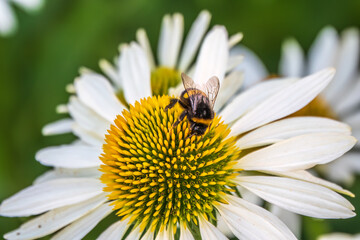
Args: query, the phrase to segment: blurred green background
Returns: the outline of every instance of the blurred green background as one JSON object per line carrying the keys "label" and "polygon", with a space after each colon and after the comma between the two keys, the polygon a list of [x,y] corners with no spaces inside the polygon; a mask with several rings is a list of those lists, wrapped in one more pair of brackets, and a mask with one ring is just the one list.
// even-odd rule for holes
{"label": "blurred green background", "polygon": [[[350,26],[360,27],[360,0],[321,0],[317,1],[305,0],[290,1],[286,0],[261,0],[245,1],[225,0],[221,1],[209,0],[181,1],[147,0],[52,0],[46,2],[44,8],[36,14],[28,14],[15,8],[19,23],[18,31],[12,37],[0,38],[0,169],[0,202],[30,184],[40,174],[47,169],[35,161],[34,156],[37,150],[46,146],[70,142],[74,137],[70,135],[47,137],[41,136],[41,129],[44,124],[62,118],[54,112],[57,104],[66,102],[69,96],[65,91],[65,85],[72,82],[77,75],[79,67],[85,66],[99,71],[98,62],[101,57],[110,60],[119,53],[117,49],[119,43],[134,40],[136,28],[142,27],[146,29],[152,45],[156,48],[162,16],[166,13],[180,12],[184,14],[186,32],[201,9],[208,9],[212,14],[211,24],[224,24],[231,35],[240,31],[244,33],[243,43],[255,51],[263,60],[271,72],[276,72],[279,59],[281,42],[285,37],[294,36],[306,50],[320,29],[329,24],[340,30]],[[359,232],[360,219],[356,217],[348,220],[314,220],[306,217],[304,224],[307,230],[302,239],[314,239],[318,234],[331,231],[339,231],[352,233]],[[18,218],[0,218],[0,235],[19,226],[25,220]],[[360,196],[360,180],[359,179],[351,190]],[[360,199],[351,199],[352,203],[360,209]]]}

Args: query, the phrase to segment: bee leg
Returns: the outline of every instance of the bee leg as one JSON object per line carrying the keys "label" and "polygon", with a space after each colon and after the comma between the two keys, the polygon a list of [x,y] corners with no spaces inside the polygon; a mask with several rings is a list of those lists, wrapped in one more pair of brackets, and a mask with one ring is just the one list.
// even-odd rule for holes
{"label": "bee leg", "polygon": [[179,117],[171,127],[169,130],[169,132],[174,128],[184,119],[188,112],[186,110],[184,111],[183,111]]}
{"label": "bee leg", "polygon": [[190,140],[192,136],[196,135],[196,133],[194,132],[192,133],[186,137],[186,139],[190,138]]}
{"label": "bee leg", "polygon": [[197,133],[193,132],[193,127],[194,129],[195,124],[192,120],[191,122],[191,119],[189,120],[190,124],[190,133],[186,138],[186,139],[190,138],[194,135]]}
{"label": "bee leg", "polygon": [[170,103],[165,107],[165,112],[169,109],[173,108],[174,107],[176,103],[178,103],[179,100],[175,98],[171,98],[173,99],[170,99]]}
{"label": "bee leg", "polygon": [[184,119],[188,112],[186,111],[187,110],[183,111],[177,120],[173,125],[172,127],[174,128]]}

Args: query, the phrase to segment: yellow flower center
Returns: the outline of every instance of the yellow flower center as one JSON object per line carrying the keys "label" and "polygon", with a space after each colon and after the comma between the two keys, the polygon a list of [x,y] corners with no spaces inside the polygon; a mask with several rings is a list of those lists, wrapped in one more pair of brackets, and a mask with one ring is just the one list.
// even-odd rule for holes
{"label": "yellow flower center", "polygon": [[193,226],[197,225],[197,216],[201,215],[207,218],[214,218],[214,204],[222,201],[223,194],[233,192],[231,180],[237,173],[232,167],[239,156],[240,150],[236,147],[234,138],[226,138],[231,130],[216,117],[204,135],[188,137],[190,132],[189,125],[186,117],[177,127],[172,128],[173,123],[177,120],[183,110],[179,105],[165,112],[164,108],[170,103],[170,96],[153,96],[131,105],[129,111],[124,110],[122,116],[118,116],[108,132],[103,149],[101,170],[103,174],[101,180],[106,186],[103,191],[109,192],[108,199],[112,201],[117,214],[123,218],[131,217],[130,222],[136,225],[140,224],[143,231],[151,228],[152,231],[158,231],[172,224],[175,230],[178,223]]}
{"label": "yellow flower center", "polygon": [[153,95],[164,95],[168,94],[168,89],[172,87],[175,87],[181,82],[180,73],[174,69],[169,68],[165,67],[157,67],[151,74],[151,84]]}

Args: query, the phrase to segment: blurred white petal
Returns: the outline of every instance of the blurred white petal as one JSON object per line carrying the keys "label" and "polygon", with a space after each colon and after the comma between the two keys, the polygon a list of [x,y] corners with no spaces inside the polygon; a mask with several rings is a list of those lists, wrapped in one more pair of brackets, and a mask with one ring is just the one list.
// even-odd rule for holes
{"label": "blurred white petal", "polygon": [[186,38],[180,59],[178,69],[183,72],[186,72],[188,68],[193,60],[205,33],[209,25],[211,17],[211,15],[208,11],[204,10],[205,11],[201,11],[199,15],[192,25]]}
{"label": "blurred white petal", "polygon": [[151,48],[149,40],[145,30],[143,29],[139,29],[136,33],[136,38],[139,44],[143,49],[147,57],[148,62],[151,70],[155,68],[155,62],[153,54]]}
{"label": "blurred white petal", "polygon": [[229,51],[228,49],[227,40],[228,36],[225,27],[221,26],[215,26],[206,36],[202,45],[200,51],[196,64],[195,71],[193,76],[193,80],[199,85],[205,84],[211,76],[218,76],[221,86],[225,74],[228,58]]}
{"label": "blurred white petal", "polygon": [[121,77],[123,81],[123,86],[125,99],[129,104],[133,104],[141,99],[152,95],[151,91],[150,68],[147,58],[143,49],[136,43],[132,42],[129,46],[124,46],[121,52],[120,61]]}
{"label": "blurred white petal", "polygon": [[269,74],[265,66],[257,55],[249,49],[243,46],[237,46],[233,48],[232,47],[230,54],[240,55],[244,56],[244,59],[242,63],[236,68],[238,71],[242,71],[244,74],[244,83],[243,87],[246,89],[255,84],[266,78]]}
{"label": "blurred white petal", "polygon": [[282,76],[289,77],[301,77],[303,76],[304,68],[304,55],[303,51],[298,42],[294,39],[288,39],[283,43],[282,48],[282,52],[280,61],[279,72]]}
{"label": "blurred white petal", "polygon": [[45,125],[42,130],[42,134],[46,136],[53,135],[68,133],[70,133],[72,130],[72,126],[74,122],[72,119],[68,118],[65,118]]}
{"label": "blurred white petal", "polygon": [[338,43],[338,35],[336,31],[333,27],[325,27],[319,34],[309,50],[309,54],[308,69],[307,73],[310,74],[314,73],[328,67],[335,67],[336,50]]}

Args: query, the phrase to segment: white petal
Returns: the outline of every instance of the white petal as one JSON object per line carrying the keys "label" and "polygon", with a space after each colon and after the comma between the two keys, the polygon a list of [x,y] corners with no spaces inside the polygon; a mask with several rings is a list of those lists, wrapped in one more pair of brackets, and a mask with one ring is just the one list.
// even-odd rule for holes
{"label": "white petal", "polygon": [[128,46],[124,46],[121,53],[120,60],[121,77],[123,81],[123,86],[125,99],[129,104],[133,104],[138,101],[142,98],[146,97],[151,96],[150,67],[144,51],[137,43],[133,42]]}
{"label": "white petal", "polygon": [[166,61],[167,56],[167,49],[169,49],[171,40],[172,28],[172,19],[170,15],[168,14],[163,17],[162,22],[159,40],[158,43],[158,58],[160,65],[164,65]]}
{"label": "white petal", "polygon": [[149,228],[146,233],[142,236],[140,240],[153,240],[154,238],[154,232],[150,229],[152,228]]}
{"label": "white petal", "polygon": [[112,82],[116,85],[118,89],[121,89],[122,87],[122,82],[119,74],[119,70],[114,67],[111,63],[104,59],[102,59],[99,61],[99,65],[102,71],[106,74],[108,78],[112,80]]}
{"label": "white petal", "polygon": [[253,204],[247,202],[240,198],[232,196],[228,196],[227,199],[230,204],[219,204],[217,208],[224,219],[237,238],[242,239],[256,240],[269,239],[296,239],[289,229],[275,216],[263,208]]}
{"label": "white petal", "polygon": [[269,75],[267,70],[265,66],[257,55],[249,49],[243,46],[237,46],[231,49],[231,55],[235,54],[236,55],[240,55],[244,56],[244,59],[242,63],[237,68],[238,71],[240,71],[244,72],[244,88],[247,89],[247,88],[264,79]]}
{"label": "white petal", "polygon": [[220,88],[215,104],[214,109],[216,112],[224,106],[229,100],[240,88],[243,82],[243,73],[238,71],[233,71],[227,76],[225,78]]}
{"label": "white petal", "polygon": [[40,9],[44,3],[44,0],[12,0],[12,1],[25,10],[30,11],[32,11]]}
{"label": "white petal", "polygon": [[236,187],[239,192],[241,196],[241,198],[250,203],[260,206],[264,203],[264,201],[256,195],[250,191],[243,187],[239,185]]}
{"label": "white petal", "polygon": [[346,233],[328,233],[330,234],[325,234],[320,236],[317,240],[360,240],[360,234],[353,235]]}
{"label": "white petal", "polygon": [[186,38],[180,59],[178,69],[183,72],[186,72],[189,66],[193,60],[196,53],[199,47],[201,41],[209,25],[211,17],[211,15],[208,11],[204,10],[202,11],[201,11],[199,15],[192,25]]}
{"label": "white petal", "polygon": [[354,137],[347,135],[336,133],[313,133],[297,136],[280,142],[253,152],[242,157],[234,167],[247,170],[280,171],[292,171],[301,170],[313,167],[317,164],[322,164],[327,163],[339,157],[352,148],[357,140]]}
{"label": "white petal", "polygon": [[221,26],[215,26],[206,36],[200,50],[199,56],[196,63],[195,73],[194,71],[193,79],[196,83],[200,85],[204,84],[213,76],[217,76],[219,79],[221,84],[225,75],[226,68],[228,59],[229,53],[227,42],[228,36],[225,27]]}
{"label": "white petal", "polygon": [[192,234],[189,229],[190,228],[185,228],[185,224],[180,224],[180,236],[179,240],[195,240]]}
{"label": "white petal", "polygon": [[352,129],[357,130],[359,130],[360,128],[360,111],[355,112],[351,113],[351,115],[341,120],[343,121],[350,125]]}
{"label": "white petal", "polygon": [[122,221],[123,220],[120,220],[116,222],[106,229],[97,239],[98,240],[121,239],[123,239],[122,238],[126,232],[126,231],[128,227],[127,225],[129,221],[129,218]]}
{"label": "white petal", "polygon": [[105,203],[91,212],[84,216],[79,219],[60,231],[52,237],[53,240],[58,239],[72,239],[74,240],[81,239],[88,233],[104,218],[109,215],[112,211],[112,206],[109,205],[109,203]]}
{"label": "white petal", "polygon": [[75,80],[75,87],[80,100],[86,105],[96,112],[101,116],[111,122],[115,119],[117,115],[121,113],[124,107],[117,98],[114,92],[113,88],[107,80],[99,75],[95,74],[83,74],[81,77]]}
{"label": "white petal", "polygon": [[350,202],[338,194],[327,188],[311,183],[289,178],[266,176],[239,176],[235,181],[239,184],[258,195],[265,200],[271,203],[290,211],[307,216],[319,218],[347,218],[355,216],[354,209]]}
{"label": "white petal", "polygon": [[126,240],[136,240],[140,239],[141,234],[142,236],[142,231],[140,231],[140,225],[138,225],[138,226],[132,229],[130,233],[126,238]]}
{"label": "white petal", "polygon": [[69,113],[74,120],[75,120],[76,124],[73,123],[71,127],[74,129],[75,125],[77,125],[86,130],[90,132],[95,136],[101,139],[104,139],[104,137],[110,127],[110,122],[106,119],[102,117],[83,103],[76,97],[72,96],[69,101],[68,106]]}
{"label": "white petal", "polygon": [[10,34],[14,31],[17,26],[17,22],[14,15],[13,11],[9,5],[10,4],[6,1],[0,1],[0,35],[6,35]]}
{"label": "white petal", "polygon": [[235,236],[224,219],[218,211],[216,213],[216,226],[224,235],[230,239],[233,239]]}
{"label": "white petal", "polygon": [[153,54],[151,48],[149,40],[145,30],[143,29],[138,29],[136,33],[136,38],[140,46],[141,46],[145,53],[147,57],[148,62],[151,70],[155,68],[155,62]]}
{"label": "white petal", "polygon": [[244,59],[244,56],[240,55],[231,55],[228,60],[227,63],[226,71],[227,73],[232,71],[242,63]]}
{"label": "white petal", "polygon": [[169,89],[169,94],[167,95],[171,96],[180,97],[181,93],[185,90],[183,85],[184,84],[180,83],[175,87],[173,87]]}
{"label": "white petal", "polygon": [[279,218],[282,222],[286,224],[286,225],[297,238],[300,238],[301,236],[301,229],[302,225],[301,220],[301,216],[292,212],[285,210],[275,205],[271,204],[270,206],[270,210],[269,211]]}
{"label": "white petal", "polygon": [[56,113],[61,114],[68,113],[68,109],[66,104],[60,104],[56,106]]}
{"label": "white petal", "polygon": [[56,179],[63,178],[94,178],[99,179],[102,174],[103,173],[99,171],[99,167],[97,166],[98,167],[88,168],[73,169],[69,168],[56,168],[48,171],[38,177],[34,180],[33,184],[37,184]]}
{"label": "white petal", "polygon": [[356,147],[359,148],[360,146],[360,129],[356,129],[353,131],[353,135],[358,141],[356,143]]}
{"label": "white petal", "polygon": [[177,60],[181,44],[183,35],[183,17],[180,13],[175,13],[172,18],[168,15],[164,16],[162,26],[158,48],[159,60],[161,66],[165,66],[167,67],[174,68],[176,64],[176,60]]}
{"label": "white petal", "polygon": [[287,87],[281,90],[264,101],[235,123],[232,127],[231,135],[237,135],[253,129],[275,120],[279,119],[297,111],[309,103],[323,90],[334,76],[335,70],[333,69],[326,69],[324,70],[299,80]]}
{"label": "white petal", "polygon": [[[332,190],[349,196],[354,197],[354,194],[349,191],[344,189],[340,186],[331,182],[322,179],[314,176],[308,172],[304,170],[300,170],[298,171],[294,171],[290,172],[290,171],[285,172],[265,171],[263,172],[270,174],[297,179],[299,180],[308,182],[323,186]],[[327,164],[323,166],[327,166],[330,164]],[[340,159],[337,160],[333,162],[336,162]]]}
{"label": "white petal", "polygon": [[302,77],[304,74],[304,55],[303,51],[298,42],[294,39],[289,39],[283,43],[282,48],[282,53],[280,61],[279,71],[282,76],[289,77]]}
{"label": "white petal", "polygon": [[360,153],[356,151],[351,151],[335,161],[332,162],[323,166],[321,166],[322,173],[326,176],[326,178],[336,182],[350,186],[352,185],[355,179],[355,175],[360,173]]}
{"label": "white petal", "polygon": [[96,146],[100,147],[105,143],[104,138],[105,137],[101,137],[97,134],[92,131],[87,130],[80,126],[79,124],[75,123],[72,125],[73,133],[77,136],[83,141],[92,146]]}
{"label": "white petal", "polygon": [[334,67],[335,65],[336,50],[338,45],[338,37],[337,33],[335,29],[331,27],[325,27],[319,34],[311,47],[309,51],[309,58],[308,75],[316,72],[327,67]]}
{"label": "white petal", "polygon": [[65,179],[57,179],[34,185],[24,189],[11,197],[3,201],[0,207],[0,215],[12,217],[17,216],[26,216],[38,214],[45,212],[49,210],[81,202],[101,194],[103,186],[99,180],[90,178],[67,178]]}
{"label": "white petal", "polygon": [[272,95],[290,85],[294,82],[294,79],[278,79],[276,80],[270,80],[262,82],[240,94],[237,96],[219,113],[226,124],[230,123],[237,119]]}
{"label": "white petal", "polygon": [[352,82],[355,78],[358,71],[359,57],[359,45],[360,47],[359,31],[355,28],[351,28],[353,29],[348,29],[343,32],[341,42],[337,54],[335,67],[337,72],[333,80],[329,85],[325,92],[325,96],[331,104],[333,104],[343,97],[343,91],[351,86]]}
{"label": "white petal", "polygon": [[357,107],[360,103],[360,96],[359,91],[360,93],[360,77],[358,77],[355,82],[354,81],[352,85],[348,91],[344,92],[344,93],[341,98],[338,98],[338,101],[332,105],[336,114],[342,116],[350,112]]}
{"label": "white petal", "polygon": [[156,240],[174,240],[173,228],[172,226],[174,225],[170,224],[169,224],[167,228],[162,230],[163,231],[159,231],[155,239]]}
{"label": "white petal", "polygon": [[99,158],[100,154],[102,153],[102,149],[97,147],[69,145],[64,145],[58,146],[44,148],[37,152],[35,157],[37,161],[38,161],[44,165],[49,166],[67,168],[84,168],[95,167],[100,166],[101,162]]}
{"label": "white petal", "polygon": [[294,117],[292,118],[284,119],[268,124],[257,129],[241,137],[237,142],[237,146],[241,149],[245,149],[249,148],[262,146],[274,143],[293,137],[306,134],[323,132],[324,133],[339,133],[347,135],[350,135],[351,131],[349,126],[340,122],[333,120],[325,118],[317,117]]}
{"label": "white petal", "polygon": [[241,33],[237,33],[231,36],[230,37],[228,41],[228,45],[230,49],[231,48],[233,47],[240,42],[243,38],[243,33],[239,32]]}
{"label": "white petal", "polygon": [[199,226],[201,237],[202,239],[207,240],[213,239],[222,240],[227,240],[228,238],[223,234],[212,224],[203,217],[200,214],[199,217]]}
{"label": "white petal", "polygon": [[55,209],[48,212],[30,220],[22,225],[20,228],[9,233],[5,234],[4,239],[31,239],[40,238],[50,234],[62,228],[83,216],[99,206],[106,201],[105,193],[94,198],[92,198],[83,202],[68,206]]}
{"label": "white petal", "polygon": [[46,136],[53,135],[68,133],[70,133],[72,129],[72,124],[75,122],[71,119],[69,118],[65,118],[45,125],[42,130],[42,134]]}

